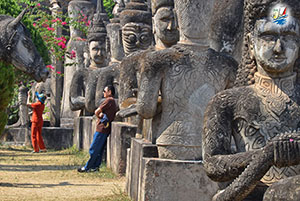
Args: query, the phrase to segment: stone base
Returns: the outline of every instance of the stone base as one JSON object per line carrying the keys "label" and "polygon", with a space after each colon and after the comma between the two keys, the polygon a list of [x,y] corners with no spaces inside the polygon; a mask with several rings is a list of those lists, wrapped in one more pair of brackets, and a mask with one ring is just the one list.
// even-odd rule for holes
{"label": "stone base", "polygon": [[74,126],[74,119],[72,118],[61,118],[60,121],[60,127],[65,128],[73,128]]}
{"label": "stone base", "polygon": [[126,166],[127,150],[130,146],[131,138],[135,136],[137,128],[137,126],[133,125],[123,122],[112,122],[112,130],[110,135],[107,141],[107,167],[112,169],[112,170],[115,174],[124,175],[126,170]]}
{"label": "stone base", "polygon": [[141,165],[141,180],[138,199],[140,201],[172,201],[176,200],[193,201],[211,201],[213,196],[218,190],[218,185],[214,182],[209,179],[206,174],[204,170],[203,165],[201,161],[192,161],[174,160],[154,158],[143,158]]}
{"label": "stone base", "polygon": [[210,201],[218,189],[218,185],[209,179],[204,171],[202,161],[171,160],[169,159],[162,159],[158,158],[158,154],[157,147],[148,141],[141,139],[132,138],[131,143],[131,147],[128,151],[126,177],[126,191],[133,201],[172,201],[176,200],[193,201]]}
{"label": "stone base", "polygon": [[141,168],[142,158],[145,157],[158,157],[157,147],[148,141],[144,139],[140,139],[132,138],[131,141],[131,147],[129,151],[128,149],[126,176],[126,190],[128,194],[132,199],[136,201],[140,199],[138,197],[140,189],[141,175],[143,171]]}
{"label": "stone base", "polygon": [[[56,127],[43,127],[42,130],[42,134],[45,145],[47,149],[53,149],[58,150],[68,148],[72,146],[73,144],[73,129],[64,128]],[[1,143],[5,144],[16,145],[24,145],[31,146],[31,141],[30,137],[31,133],[31,129],[29,128],[13,128],[9,129],[5,129],[5,130],[1,137]]]}
{"label": "stone base", "polygon": [[91,143],[93,139],[93,135],[95,131],[95,124],[96,118],[91,116],[85,116],[81,117],[76,117],[74,120],[74,131],[73,135],[74,135],[73,142],[74,146],[75,144],[77,148],[79,150],[89,150],[90,146]]}

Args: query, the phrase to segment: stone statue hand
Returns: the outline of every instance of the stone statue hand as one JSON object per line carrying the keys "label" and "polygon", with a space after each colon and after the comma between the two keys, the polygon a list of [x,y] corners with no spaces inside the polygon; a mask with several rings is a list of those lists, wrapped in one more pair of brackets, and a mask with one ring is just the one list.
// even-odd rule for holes
{"label": "stone statue hand", "polygon": [[296,165],[300,164],[300,133],[295,131],[289,134],[285,133],[278,136],[272,139],[271,143],[273,144],[274,154],[274,165],[277,167],[284,167],[289,166]]}

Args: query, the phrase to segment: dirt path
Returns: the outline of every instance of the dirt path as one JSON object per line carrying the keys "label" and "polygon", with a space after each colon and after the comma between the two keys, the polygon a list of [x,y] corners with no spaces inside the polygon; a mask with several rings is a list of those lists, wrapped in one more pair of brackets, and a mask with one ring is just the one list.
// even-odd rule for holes
{"label": "dirt path", "polygon": [[31,153],[31,149],[24,147],[6,147],[0,146],[0,200],[57,200],[101,200],[105,201],[109,200],[113,201],[118,200],[131,200],[124,194],[125,182],[125,177],[117,177],[113,174],[105,167],[101,167],[100,172],[92,173],[78,173],[76,169],[86,161],[88,157],[87,153],[77,152],[71,149],[62,151],[49,151],[46,153]]}

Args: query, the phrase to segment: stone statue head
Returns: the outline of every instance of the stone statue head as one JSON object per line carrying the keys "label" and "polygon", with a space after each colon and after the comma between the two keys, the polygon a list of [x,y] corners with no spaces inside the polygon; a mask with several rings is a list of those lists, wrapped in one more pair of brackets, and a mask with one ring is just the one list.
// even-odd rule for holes
{"label": "stone statue head", "polygon": [[[258,71],[266,75],[273,77],[284,77],[295,71],[299,70],[294,68],[296,61],[299,57],[298,53],[299,49],[299,30],[300,8],[300,2],[296,0],[266,0],[262,1],[256,0],[248,0],[245,2],[244,9],[246,14],[244,18],[244,42],[242,62],[239,67],[236,82],[237,86],[249,85],[254,83],[254,73]],[[286,16],[284,16],[284,11],[286,7]]]}
{"label": "stone statue head", "polygon": [[276,24],[272,20],[264,18],[256,21],[253,32],[249,34],[250,40],[250,45],[249,43],[251,57],[256,60],[257,70],[262,74],[269,75],[273,77],[284,77],[288,75],[293,73],[294,63],[298,57],[299,43],[299,25],[296,19],[292,18],[287,21],[285,26]]}
{"label": "stone statue head", "polygon": [[90,58],[90,67],[102,67],[106,66],[107,62],[106,41],[106,35],[107,35],[105,26],[102,20],[99,15],[95,15],[88,31],[88,42]]}
{"label": "stone statue head", "polygon": [[209,1],[205,0],[174,0],[175,6],[175,10],[177,18],[180,37],[179,43],[192,43],[208,45],[209,40],[208,39],[209,36],[210,22],[212,7],[213,9],[214,0]]}
{"label": "stone statue head", "polygon": [[173,12],[174,6],[174,0],[152,0],[151,3],[152,3],[152,7],[153,31],[155,39],[156,45],[156,47],[166,48],[176,44],[179,38],[179,34],[175,17],[174,10]]}
{"label": "stone statue head", "polygon": [[145,50],[151,45],[152,41],[152,28],[151,30],[152,25],[151,14],[148,10],[148,6],[144,2],[143,0],[131,0],[126,6],[124,10],[120,13],[120,20],[122,27],[122,38],[125,55],[128,55],[133,52],[140,50]]}

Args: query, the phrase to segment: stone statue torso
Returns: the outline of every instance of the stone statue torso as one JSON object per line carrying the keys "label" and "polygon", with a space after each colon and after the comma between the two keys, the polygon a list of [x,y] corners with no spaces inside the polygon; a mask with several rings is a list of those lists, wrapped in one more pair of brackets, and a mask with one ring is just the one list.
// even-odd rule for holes
{"label": "stone statue torso", "polygon": [[171,48],[172,54],[176,55],[180,55],[177,60],[173,60],[169,66],[162,66],[163,70],[163,77],[161,85],[162,105],[162,114],[160,126],[158,133],[161,134],[157,140],[157,144],[164,145],[168,145],[170,144],[182,146],[199,147],[200,151],[198,150],[194,153],[187,153],[189,159],[197,159],[201,158],[201,134],[204,111],[209,100],[219,91],[223,90],[229,83],[233,81],[235,72],[235,62],[227,57],[216,52],[211,49],[197,51],[189,50],[179,45],[177,45]]}
{"label": "stone statue torso", "polygon": [[[232,132],[237,150],[237,152],[243,152],[263,148],[269,140],[282,133],[289,133],[300,128],[300,92],[299,94],[300,85],[298,84],[294,85],[296,78],[296,74],[290,77],[284,79],[272,80],[263,76],[255,75],[255,84],[248,87],[243,87],[233,91],[229,91],[226,102],[229,101],[233,112],[232,117],[233,119]],[[300,173],[300,166],[294,166],[279,168],[272,166],[262,179],[264,183],[269,184],[287,177],[297,175]]]}

